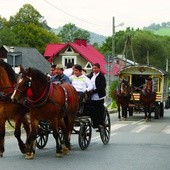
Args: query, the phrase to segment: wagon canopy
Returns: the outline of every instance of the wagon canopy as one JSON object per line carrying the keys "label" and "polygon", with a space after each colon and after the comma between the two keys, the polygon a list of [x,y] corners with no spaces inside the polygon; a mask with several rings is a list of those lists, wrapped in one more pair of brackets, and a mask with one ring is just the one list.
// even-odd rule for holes
{"label": "wagon canopy", "polygon": [[152,66],[142,65],[134,65],[132,66],[128,66],[121,69],[118,73],[118,75],[127,74],[132,75],[136,75],[134,74],[139,75],[141,74],[142,75],[154,75],[152,76],[156,75],[159,76],[157,75],[164,76],[168,74],[168,73],[164,71],[159,69]]}

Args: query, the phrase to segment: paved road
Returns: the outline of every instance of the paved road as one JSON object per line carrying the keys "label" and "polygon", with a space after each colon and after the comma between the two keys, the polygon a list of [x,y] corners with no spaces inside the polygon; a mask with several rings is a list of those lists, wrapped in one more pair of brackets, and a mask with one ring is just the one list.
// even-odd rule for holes
{"label": "paved road", "polygon": [[55,143],[53,138],[51,134],[46,147],[42,150],[37,150],[35,159],[30,161],[24,159],[24,157],[19,151],[15,138],[11,136],[6,137],[6,151],[3,158],[0,161],[0,169],[11,170],[17,169],[18,170],[23,170],[38,169],[44,170],[48,169],[52,170],[54,169],[73,170],[77,169],[78,170],[97,170],[95,169],[101,170],[105,169],[110,170],[151,170],[169,170],[170,164],[169,158],[170,152],[170,110],[165,110],[165,117],[160,119],[154,119],[150,122],[145,122],[143,118],[144,114],[136,114],[132,117],[131,117],[126,121],[117,121],[117,114],[112,114],[111,117],[112,126],[111,127],[111,136],[110,141],[108,145],[103,145],[100,138],[99,134],[93,130],[91,143],[87,150],[83,151],[79,148],[77,135],[72,136],[72,150],[70,155],[65,156],[61,159],[55,158]]}

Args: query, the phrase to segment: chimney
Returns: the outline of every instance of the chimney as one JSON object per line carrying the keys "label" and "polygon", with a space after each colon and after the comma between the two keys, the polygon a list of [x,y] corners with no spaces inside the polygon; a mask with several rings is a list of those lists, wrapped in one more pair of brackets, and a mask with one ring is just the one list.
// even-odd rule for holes
{"label": "chimney", "polygon": [[80,46],[83,45],[83,46],[87,46],[87,40],[83,39],[75,39],[74,42],[75,43]]}

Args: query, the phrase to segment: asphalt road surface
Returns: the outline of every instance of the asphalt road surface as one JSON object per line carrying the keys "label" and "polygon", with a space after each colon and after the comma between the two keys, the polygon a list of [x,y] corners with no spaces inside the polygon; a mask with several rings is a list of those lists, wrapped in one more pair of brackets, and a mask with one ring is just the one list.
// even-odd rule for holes
{"label": "asphalt road surface", "polygon": [[108,145],[103,145],[100,138],[99,134],[93,130],[92,135],[92,139],[89,147],[84,151],[81,150],[78,144],[78,135],[72,135],[71,140],[72,145],[72,149],[69,155],[66,155],[61,158],[55,158],[55,142],[52,135],[51,135],[45,148],[41,150],[37,148],[35,158],[32,160],[25,160],[24,156],[20,153],[15,137],[11,136],[6,136],[5,141],[6,139],[4,157],[0,159],[0,170],[42,170],[54,170],[58,169],[65,170],[104,170],[102,169],[111,170],[169,170],[170,168],[170,110],[165,110],[165,115],[163,118],[157,119],[152,118],[152,121],[146,123],[143,118],[145,114],[134,114],[134,116],[127,119],[127,121],[119,121],[117,118],[117,114],[111,114],[111,133],[110,140]]}

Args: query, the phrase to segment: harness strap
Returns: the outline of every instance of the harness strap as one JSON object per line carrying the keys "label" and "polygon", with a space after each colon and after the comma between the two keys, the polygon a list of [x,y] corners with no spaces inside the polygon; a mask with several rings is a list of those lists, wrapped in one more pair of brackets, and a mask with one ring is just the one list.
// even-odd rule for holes
{"label": "harness strap", "polygon": [[56,85],[59,85],[61,87],[64,92],[65,97],[65,101],[64,99],[65,103],[64,106],[62,106],[57,103],[51,98],[48,99],[56,106],[60,108],[62,112],[66,112],[68,108],[68,95],[67,91],[62,85],[58,84]]}

